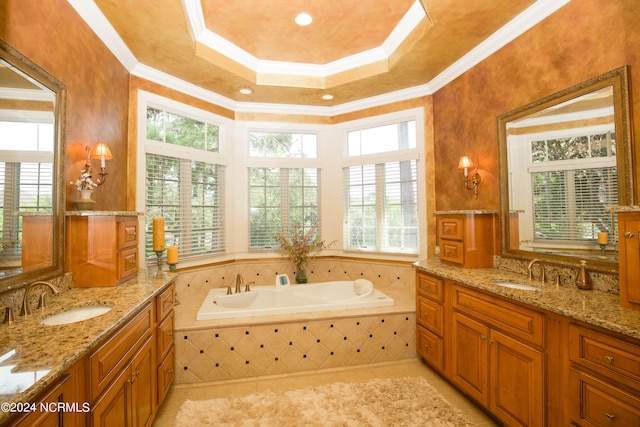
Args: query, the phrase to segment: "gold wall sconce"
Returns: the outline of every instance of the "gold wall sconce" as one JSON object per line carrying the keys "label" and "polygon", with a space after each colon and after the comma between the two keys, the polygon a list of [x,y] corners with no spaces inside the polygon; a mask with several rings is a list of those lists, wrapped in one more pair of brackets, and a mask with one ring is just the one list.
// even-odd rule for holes
{"label": "gold wall sconce", "polygon": [[[476,158],[475,164],[468,156],[461,157],[459,162],[458,169],[464,169],[465,187],[469,190],[474,190],[474,195],[476,199],[478,196],[478,188],[481,178],[478,172],[478,162]],[[475,167],[475,171],[471,178],[471,186],[469,183],[469,174],[468,169]]]}
{"label": "gold wall sconce", "polygon": [[99,142],[94,146],[92,150],[87,145],[86,150],[86,160],[85,171],[91,171],[92,169],[90,161],[92,159],[97,160],[98,158],[101,162],[101,168],[99,174],[99,178],[93,182],[95,182],[96,186],[100,186],[106,181],[108,174],[106,171],[106,160],[112,160],[113,158],[112,154],[107,144],[103,142]]}

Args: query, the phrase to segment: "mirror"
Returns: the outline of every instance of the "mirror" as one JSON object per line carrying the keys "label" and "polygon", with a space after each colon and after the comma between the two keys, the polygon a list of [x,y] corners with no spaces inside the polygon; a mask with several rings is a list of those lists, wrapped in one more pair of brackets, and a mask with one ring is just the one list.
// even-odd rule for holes
{"label": "mirror", "polygon": [[0,39],[0,291],[19,286],[30,281],[52,277],[63,274],[64,234],[63,156],[64,150],[63,136],[66,93],[65,86],[6,43]]}
{"label": "mirror", "polygon": [[617,270],[617,217],[605,207],[633,204],[633,191],[632,154],[629,109],[628,68],[624,66],[498,117],[498,130],[500,165],[500,217],[502,256],[507,258],[542,259],[561,264],[577,265],[580,259],[587,259],[591,269],[613,272]]}

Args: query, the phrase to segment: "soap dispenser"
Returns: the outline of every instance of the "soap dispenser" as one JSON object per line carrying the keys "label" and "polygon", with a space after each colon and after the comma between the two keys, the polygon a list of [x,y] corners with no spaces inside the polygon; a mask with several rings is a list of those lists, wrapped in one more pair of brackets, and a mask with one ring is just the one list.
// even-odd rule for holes
{"label": "soap dispenser", "polygon": [[592,288],[592,284],[591,279],[586,269],[586,261],[581,259],[579,270],[576,279],[575,283],[578,288],[581,289],[587,290]]}

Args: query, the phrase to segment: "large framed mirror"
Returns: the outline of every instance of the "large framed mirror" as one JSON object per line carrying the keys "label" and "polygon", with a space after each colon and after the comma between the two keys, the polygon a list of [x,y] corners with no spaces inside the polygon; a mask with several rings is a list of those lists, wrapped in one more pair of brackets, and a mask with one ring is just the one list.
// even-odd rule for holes
{"label": "large framed mirror", "polygon": [[30,281],[52,277],[63,274],[64,238],[64,163],[63,159],[66,88],[63,84],[5,42],[0,39],[0,291],[21,286]]}
{"label": "large framed mirror", "polygon": [[591,269],[609,272],[617,272],[617,217],[606,207],[633,204],[634,196],[633,154],[629,101],[628,67],[624,66],[502,115],[497,118],[500,162],[500,223],[502,256],[508,258],[541,259],[561,264],[577,265],[579,260],[586,259]]}

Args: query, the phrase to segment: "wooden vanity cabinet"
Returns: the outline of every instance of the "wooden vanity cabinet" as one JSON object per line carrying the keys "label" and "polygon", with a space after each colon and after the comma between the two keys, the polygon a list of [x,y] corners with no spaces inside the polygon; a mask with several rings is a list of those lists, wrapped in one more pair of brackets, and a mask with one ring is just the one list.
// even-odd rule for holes
{"label": "wooden vanity cabinet", "polygon": [[569,375],[570,417],[573,422],[582,426],[640,426],[640,342],[626,337],[617,337],[609,331],[605,331],[595,327],[572,323],[569,327],[569,349],[570,366]]}
{"label": "wooden vanity cabinet", "polygon": [[432,367],[441,372],[445,370],[444,345],[444,280],[441,278],[418,272],[416,278],[416,317],[417,321],[416,338],[416,345],[417,351]]}
{"label": "wooden vanity cabinet", "polygon": [[174,330],[174,322],[175,314],[174,310],[175,292],[175,286],[172,284],[156,298],[156,318],[157,324],[156,328],[158,364],[157,369],[157,403],[159,407],[164,400],[174,379],[175,375],[174,367],[175,359]]}
{"label": "wooden vanity cabinet", "polygon": [[619,242],[619,278],[621,305],[624,307],[640,310],[640,213],[636,212],[619,212],[618,216]]}
{"label": "wooden vanity cabinet", "polygon": [[155,323],[154,305],[150,302],[136,316],[89,356],[90,376],[91,421],[93,426],[150,426],[156,411],[156,352],[154,331]]}
{"label": "wooden vanity cabinet", "polygon": [[67,216],[66,265],[67,271],[73,272],[73,287],[88,287],[115,286],[135,276],[138,270],[138,245],[139,227],[138,216],[130,215],[95,215]]}
{"label": "wooden vanity cabinet", "polygon": [[465,268],[485,268],[493,266],[493,257],[495,253],[495,227],[496,215],[491,213],[457,213],[453,214],[437,214],[437,226],[440,249],[440,258],[442,262],[456,265]]}
{"label": "wooden vanity cabinet", "polygon": [[544,315],[528,309],[453,283],[451,290],[452,315],[451,338],[451,365],[450,380],[462,391],[487,408],[507,425],[522,426],[542,426],[545,422],[545,399]]}

